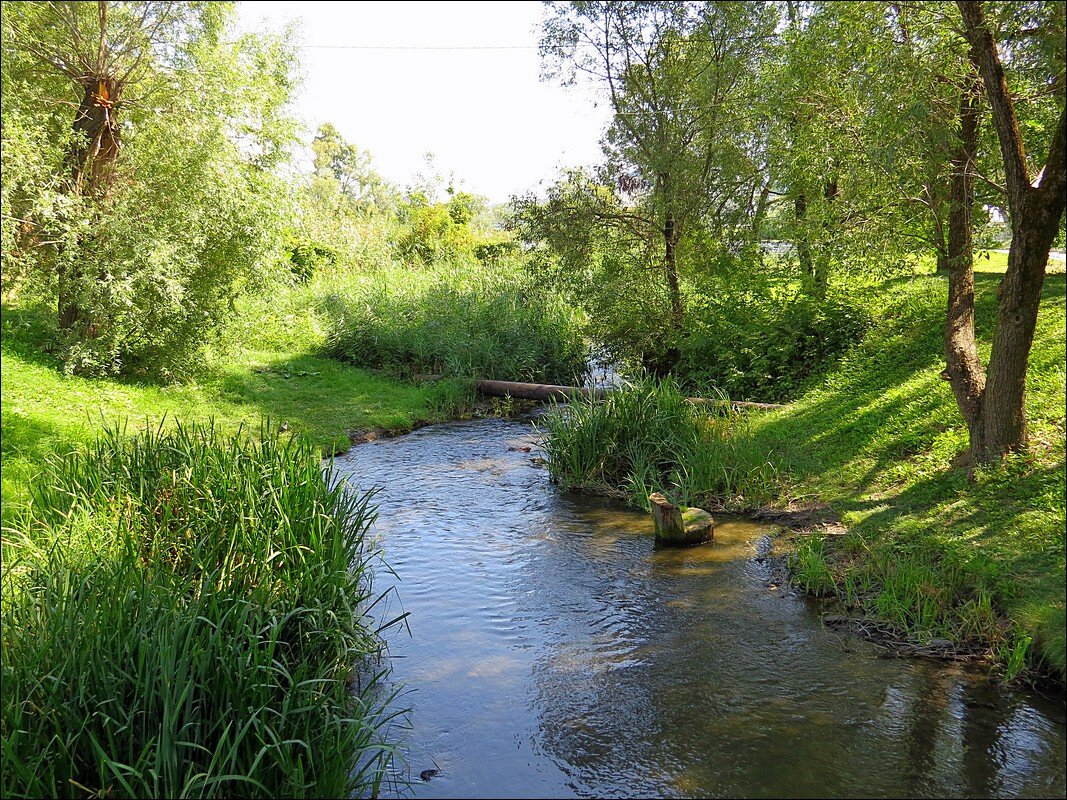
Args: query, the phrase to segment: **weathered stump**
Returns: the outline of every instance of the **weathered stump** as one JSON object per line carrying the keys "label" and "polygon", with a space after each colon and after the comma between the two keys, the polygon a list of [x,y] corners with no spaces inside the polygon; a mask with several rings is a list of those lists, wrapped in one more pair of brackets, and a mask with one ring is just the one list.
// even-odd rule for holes
{"label": "weathered stump", "polygon": [[684,546],[700,544],[712,540],[714,535],[714,520],[710,513],[702,509],[694,507],[678,507],[671,504],[662,494],[657,492],[650,495],[656,538],[662,544],[674,546]]}

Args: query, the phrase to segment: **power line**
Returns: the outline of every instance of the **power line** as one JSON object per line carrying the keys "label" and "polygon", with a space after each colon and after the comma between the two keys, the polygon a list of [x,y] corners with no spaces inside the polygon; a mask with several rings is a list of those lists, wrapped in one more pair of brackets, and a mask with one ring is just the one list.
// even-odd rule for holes
{"label": "power line", "polygon": [[436,51],[445,50],[521,50],[538,49],[537,45],[504,45],[492,46],[482,45],[460,46],[414,46],[392,45],[321,45],[309,44],[299,46],[306,49],[338,49],[361,50],[395,50],[399,51],[422,50]]}

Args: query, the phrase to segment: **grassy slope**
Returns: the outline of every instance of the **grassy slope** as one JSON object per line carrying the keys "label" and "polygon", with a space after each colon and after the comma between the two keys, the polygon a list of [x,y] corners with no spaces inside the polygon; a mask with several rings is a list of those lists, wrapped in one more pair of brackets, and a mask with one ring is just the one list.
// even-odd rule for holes
{"label": "grassy slope", "polygon": [[[104,422],[127,422],[131,431],[165,418],[202,421],[213,418],[222,430],[235,430],[240,424],[257,432],[262,418],[288,423],[294,431],[309,433],[327,453],[349,446],[348,430],[374,426],[394,430],[410,428],[416,421],[439,418],[441,389],[391,381],[310,353],[309,335],[245,338],[250,346],[209,360],[195,382],[170,386],[121,380],[63,377],[56,361],[38,350],[46,329],[42,319],[32,311],[4,306],[2,317],[2,353],[0,383],[4,507],[24,497],[27,483],[48,453],[90,439]],[[267,329],[276,332],[286,324],[285,319],[263,321]]]}
{"label": "grassy slope", "polygon": [[[1010,458],[1002,467],[977,471],[975,482],[969,483],[960,459],[967,449],[967,436],[947,383],[938,376],[943,367],[941,331],[946,297],[944,280],[927,278],[892,283],[874,296],[883,316],[877,327],[821,385],[806,394],[787,411],[763,417],[757,429],[758,441],[788,468],[796,483],[793,495],[815,495],[831,504],[846,525],[874,551],[903,553],[910,547],[943,556],[946,563],[960,564],[977,581],[993,587],[993,603],[1013,621],[1021,634],[1033,636],[1041,657],[1062,675],[1065,669],[1064,552],[1065,278],[1059,274],[1047,276],[1030,365],[1027,408],[1032,440],[1031,453]],[[988,357],[999,275],[978,275],[978,322],[982,356]]]}

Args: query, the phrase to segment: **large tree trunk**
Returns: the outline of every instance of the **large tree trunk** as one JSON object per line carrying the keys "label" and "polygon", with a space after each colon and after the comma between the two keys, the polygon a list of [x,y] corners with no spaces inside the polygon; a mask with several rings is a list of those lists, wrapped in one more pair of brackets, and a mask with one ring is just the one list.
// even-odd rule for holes
{"label": "large tree trunk", "polygon": [[985,392],[985,378],[975,339],[973,250],[974,169],[978,146],[979,87],[972,82],[961,89],[958,132],[950,163],[950,173],[947,268],[948,276],[948,306],[944,336],[946,369],[943,375],[949,382],[961,413],[968,427],[972,454],[985,451],[985,429],[983,407]]}
{"label": "large tree trunk", "polygon": [[1022,136],[997,48],[979,2],[957,0],[970,48],[970,53],[984,84],[1003,157],[1009,209],[1013,235],[1006,272],[999,291],[996,329],[991,351],[983,403],[984,431],[980,448],[972,453],[978,461],[989,462],[1026,446],[1025,382],[1030,349],[1033,341],[1042,286],[1049,253],[1067,202],[1067,110],[1062,112],[1046,161],[1036,182],[1030,179]]}
{"label": "large tree trunk", "polygon": [[[120,148],[120,134],[115,107],[120,89],[114,79],[89,77],[82,82],[84,94],[72,126],[74,136],[67,154],[67,164],[70,171],[67,188],[70,194],[88,197],[99,203],[107,194],[111,184]],[[61,330],[83,329],[80,333],[91,334],[91,326],[78,300],[78,285],[83,275],[76,263],[64,266],[61,258],[58,279],[58,323]]]}
{"label": "large tree trunk", "polygon": [[[984,447],[978,454],[979,460],[989,461],[997,459],[1007,453],[1025,448],[1028,438],[1025,404],[1025,389],[1028,360],[1035,332],[1041,292],[1050,249],[1057,234],[1064,205],[1061,198],[1058,208],[1031,194],[1022,207],[1013,210],[1013,238],[1009,253],[1008,268],[1000,287],[995,334],[991,350],[986,385]],[[1063,122],[1061,118],[1060,134],[1062,138]],[[1023,218],[1019,224],[1014,223],[1016,218]]]}

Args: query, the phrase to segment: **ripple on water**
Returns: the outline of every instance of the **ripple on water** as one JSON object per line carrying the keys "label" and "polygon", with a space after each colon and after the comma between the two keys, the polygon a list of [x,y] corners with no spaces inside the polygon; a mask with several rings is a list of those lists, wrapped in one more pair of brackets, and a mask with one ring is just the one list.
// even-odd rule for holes
{"label": "ripple on water", "polygon": [[[378,569],[374,588],[397,590],[389,608],[409,610],[409,632],[390,638],[394,680],[412,689],[400,701],[412,708],[404,751],[417,782],[413,794],[440,797],[561,796],[1063,796],[1065,788],[1063,706],[1033,696],[996,692],[997,703],[967,703],[968,696],[993,691],[961,670],[876,658],[871,647],[823,628],[810,603],[786,591],[769,591],[767,565],[752,559],[765,554],[767,527],[723,517],[712,544],[680,550],[654,548],[649,518],[599,499],[558,493],[521,448],[536,446],[527,423],[489,420],[424,428],[406,437],[363,444],[336,460],[355,486],[381,486],[377,534],[396,577]],[[416,779],[428,767],[441,770],[426,784]]]}

